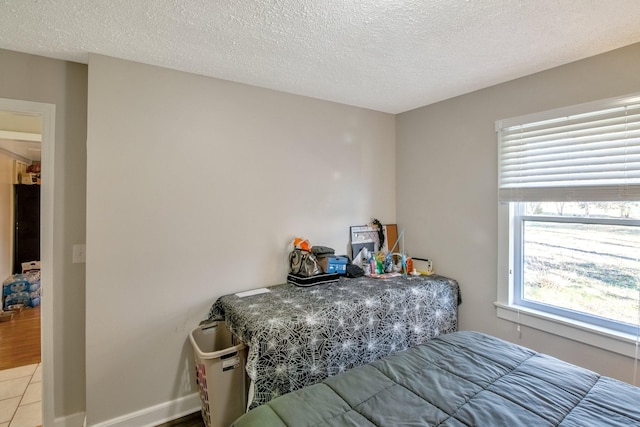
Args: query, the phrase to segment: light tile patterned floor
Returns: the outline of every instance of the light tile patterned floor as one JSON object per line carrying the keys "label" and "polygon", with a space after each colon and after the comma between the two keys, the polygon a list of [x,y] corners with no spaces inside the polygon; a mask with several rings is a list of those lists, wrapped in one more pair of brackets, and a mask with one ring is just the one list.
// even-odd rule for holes
{"label": "light tile patterned floor", "polygon": [[0,427],[36,427],[42,425],[42,407],[41,403],[42,389],[42,377],[40,364],[34,364],[0,371]]}

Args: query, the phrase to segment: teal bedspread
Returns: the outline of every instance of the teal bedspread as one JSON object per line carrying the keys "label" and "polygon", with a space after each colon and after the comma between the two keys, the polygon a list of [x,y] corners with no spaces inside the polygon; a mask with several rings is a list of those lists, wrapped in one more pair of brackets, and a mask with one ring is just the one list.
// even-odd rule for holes
{"label": "teal bedspread", "polygon": [[236,421],[232,427],[335,426],[490,426],[640,426],[640,388],[635,387],[514,344],[478,332],[461,331],[441,336],[421,345],[332,377],[322,382],[282,396],[252,410]]}

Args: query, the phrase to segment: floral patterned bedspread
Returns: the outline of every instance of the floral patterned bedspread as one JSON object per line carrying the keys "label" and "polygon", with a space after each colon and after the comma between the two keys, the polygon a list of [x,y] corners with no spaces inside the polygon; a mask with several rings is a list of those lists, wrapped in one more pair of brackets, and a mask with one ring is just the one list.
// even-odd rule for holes
{"label": "floral patterned bedspread", "polygon": [[454,280],[438,275],[383,279],[341,277],[338,283],[305,288],[286,284],[269,287],[270,292],[241,298],[233,294],[220,297],[212,306],[207,321],[225,320],[229,329],[249,347],[246,370],[254,388],[250,408],[256,407],[278,396],[314,383],[357,366],[371,362],[387,355],[425,342],[437,336],[457,330],[457,306],[461,302],[458,283]]}

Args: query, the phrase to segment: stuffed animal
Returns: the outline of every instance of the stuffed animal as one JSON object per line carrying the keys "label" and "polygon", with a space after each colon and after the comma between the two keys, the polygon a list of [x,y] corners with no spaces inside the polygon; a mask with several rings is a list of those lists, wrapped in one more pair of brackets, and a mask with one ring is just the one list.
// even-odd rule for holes
{"label": "stuffed animal", "polygon": [[310,243],[307,239],[296,237],[293,241],[292,243],[295,249],[298,249],[310,252],[312,247]]}

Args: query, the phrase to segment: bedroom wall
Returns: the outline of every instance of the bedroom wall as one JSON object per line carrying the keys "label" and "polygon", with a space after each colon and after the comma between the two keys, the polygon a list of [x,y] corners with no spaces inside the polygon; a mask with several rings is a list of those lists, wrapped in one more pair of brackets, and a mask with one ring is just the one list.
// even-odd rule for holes
{"label": "bedroom wall", "polygon": [[86,336],[87,425],[110,425],[117,416],[122,425],[140,425],[164,410],[174,416],[180,409],[198,409],[188,333],[204,318],[217,296],[284,282],[290,241],[298,235],[345,253],[350,225],[367,223],[374,216],[387,223],[395,223],[395,117],[391,115],[91,54],[89,62],[89,100],[87,156],[87,317]]}
{"label": "bedroom wall", "polygon": [[496,120],[640,91],[640,43],[630,46],[401,114],[397,116],[397,206],[398,224],[406,228],[405,243],[410,252],[433,259],[437,272],[460,281],[464,303],[460,307],[460,329],[474,329],[492,334],[629,382],[633,382],[633,364],[631,359],[537,330],[523,327],[520,339],[514,324],[498,319],[493,303],[496,299],[497,261],[497,144],[494,126]]}
{"label": "bedroom wall", "polygon": [[57,419],[83,412],[85,405],[84,311],[85,307],[84,264],[71,264],[72,244],[85,242],[86,120],[87,78],[87,66],[83,65],[0,49],[0,98],[5,98],[55,104],[56,108],[54,170],[55,177],[53,198],[54,208],[54,258],[52,262],[55,286],[52,295],[54,301],[53,326],[53,360],[54,414]]}
{"label": "bedroom wall", "polygon": [[13,182],[12,178],[13,164],[13,159],[6,155],[0,154],[0,280],[4,280],[12,274],[12,245],[13,235],[12,231],[13,213]]}

